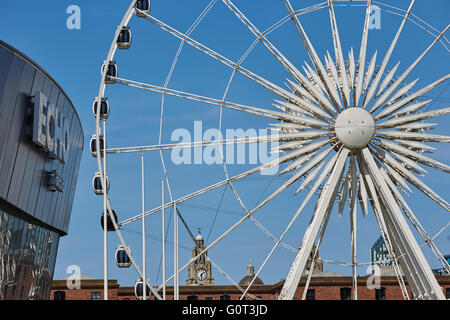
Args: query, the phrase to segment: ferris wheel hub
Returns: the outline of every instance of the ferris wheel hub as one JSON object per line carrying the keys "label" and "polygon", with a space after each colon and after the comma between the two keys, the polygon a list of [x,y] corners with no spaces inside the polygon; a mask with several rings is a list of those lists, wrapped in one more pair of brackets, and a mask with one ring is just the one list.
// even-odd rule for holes
{"label": "ferris wheel hub", "polygon": [[338,138],[345,146],[351,149],[361,149],[367,146],[372,139],[375,133],[375,123],[374,119],[370,113],[363,109],[358,107],[346,109],[339,114],[335,123],[335,131]]}

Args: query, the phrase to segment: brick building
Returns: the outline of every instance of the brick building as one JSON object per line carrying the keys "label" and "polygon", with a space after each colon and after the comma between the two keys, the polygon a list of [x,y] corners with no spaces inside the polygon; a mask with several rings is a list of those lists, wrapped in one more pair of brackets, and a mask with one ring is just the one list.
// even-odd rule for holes
{"label": "brick building", "polygon": [[[307,299],[314,300],[350,300],[352,296],[352,277],[339,275],[331,272],[322,272],[313,275],[309,287]],[[62,299],[67,300],[88,300],[103,299],[103,280],[84,277],[81,281],[81,289],[68,289],[66,279],[54,280],[52,286],[50,300]],[[241,295],[241,291],[233,285],[186,285],[180,287],[180,300],[238,300]],[[370,289],[367,285],[370,275],[358,277],[358,300],[402,300],[403,296],[396,278],[391,276],[382,277],[378,289]],[[276,300],[278,295],[282,288],[284,281],[273,284],[254,285],[249,291],[250,294],[264,300]],[[109,300],[136,300],[134,293],[134,287],[121,287],[116,280],[109,280]],[[450,276],[435,275],[443,290],[445,296],[450,300]],[[295,299],[301,299],[305,285],[305,279],[301,279]],[[173,287],[166,287],[167,300],[173,299]],[[409,288],[407,292],[411,295]],[[153,295],[150,299],[154,299]]]}

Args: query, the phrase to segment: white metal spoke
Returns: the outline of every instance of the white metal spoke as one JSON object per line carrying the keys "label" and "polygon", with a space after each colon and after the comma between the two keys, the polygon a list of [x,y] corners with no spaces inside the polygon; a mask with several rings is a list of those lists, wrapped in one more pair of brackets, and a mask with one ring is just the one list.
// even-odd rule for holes
{"label": "white metal spoke", "polygon": [[322,183],[327,175],[335,164],[338,157],[338,152],[333,157],[328,163],[317,180],[315,184],[311,189],[308,194],[304,199],[301,206],[299,208],[291,219],[289,223],[271,250],[251,281],[247,289],[248,291],[251,286],[256,278],[260,273],[280,243],[300,214],[311,198]]}
{"label": "white metal spoke", "polygon": [[389,106],[401,97],[408,93],[411,89],[417,82],[419,80],[418,78],[398,90],[385,104],[385,107]]}
{"label": "white metal spoke", "polygon": [[443,109],[435,110],[411,115],[407,115],[400,117],[397,118],[393,118],[379,124],[378,123],[378,127],[379,129],[392,128],[398,126],[420,121],[440,116],[450,113],[450,108],[445,108]]}
{"label": "white metal spoke", "polygon": [[370,13],[370,9],[372,0],[368,0],[367,5],[362,37],[359,57],[358,62],[355,87],[354,94],[354,101],[353,103],[355,107],[358,106],[359,100],[362,92],[363,84],[364,71],[366,55],[368,32],[369,28],[368,28]]}
{"label": "white metal spoke", "polygon": [[398,264],[398,258],[393,248],[391,239],[391,235],[387,232],[387,228],[383,217],[381,213],[382,211],[379,197],[375,188],[374,183],[361,155],[358,156],[359,167],[362,174],[364,178],[364,182],[367,186],[368,191],[370,196],[369,196],[378,226],[380,230],[382,237],[387,249],[393,264],[395,273],[404,298],[404,299],[409,300],[409,296]]}
{"label": "white metal spoke", "polygon": [[[395,111],[405,106],[416,99],[420,97],[431,90],[449,79],[450,79],[450,74],[447,74],[447,75],[441,78],[436,81],[412,94],[393,104],[389,106],[381,112],[376,116],[375,115],[375,120],[379,120],[382,119],[391,114]],[[413,84],[416,82],[412,82]]]}
{"label": "white metal spoke", "polygon": [[[373,96],[378,85],[385,70],[391,55],[394,49],[398,39],[400,35],[404,25],[410,13],[415,0],[412,0],[410,4],[408,9],[405,14],[397,32],[385,56],[379,69],[378,70],[376,75],[364,99],[363,108],[365,108]],[[393,70],[398,68],[398,63]],[[380,86],[381,91],[383,86]],[[387,84],[390,80],[385,83]]]}
{"label": "white metal spoke", "polygon": [[375,53],[372,58],[367,69],[364,79],[364,84],[362,90],[363,93],[366,92],[368,86],[372,79],[375,68],[376,59],[377,55],[377,51],[375,51]]}
{"label": "white metal spoke", "polygon": [[[336,90],[331,83],[330,79],[321,62],[312,44],[306,34],[304,30],[289,1],[290,0],[283,0],[288,11],[291,17],[309,55],[319,75],[334,106],[342,109],[342,105]],[[335,112],[337,110],[331,109]]]}
{"label": "white metal spoke", "polygon": [[[409,132],[393,130],[391,131],[381,131],[376,134],[376,136],[392,140],[405,140],[416,141],[429,142],[433,142],[450,143],[450,136],[439,135],[422,133],[418,132]],[[427,148],[431,150],[435,150],[436,149],[428,146],[421,146]]]}
{"label": "white metal spoke", "polygon": [[349,169],[351,173],[350,204],[350,217],[351,239],[352,265],[352,272],[353,296],[353,300],[358,300],[357,287],[357,272],[356,265],[357,267],[356,248],[356,239],[357,207],[357,174],[355,156],[350,156],[350,167]]}
{"label": "white metal spoke", "polygon": [[248,106],[221,100],[198,95],[148,84],[138,82],[121,78],[115,78],[117,83],[149,91],[178,97],[201,102],[220,107],[224,107],[235,110],[272,119],[288,121],[300,124],[314,128],[327,128],[329,124],[318,120],[302,116],[298,116],[262,108]]}
{"label": "white metal spoke", "polygon": [[[333,41],[335,52],[336,63],[338,67],[340,79],[342,87],[342,93],[344,104],[344,108],[348,107],[350,102],[350,89],[348,81],[347,73],[344,60],[337,24],[334,12],[333,0],[328,0],[328,5],[331,23],[332,34],[333,36]],[[332,63],[331,59],[329,63]]]}
{"label": "white metal spoke", "polygon": [[418,232],[422,237],[424,241],[430,248],[438,260],[442,263],[444,268],[450,273],[450,266],[443,256],[442,254],[436,246],[432,239],[425,230],[422,226],[419,221],[397,189],[393,184],[392,180],[389,177],[384,169],[379,170],[383,175],[385,180],[388,184],[393,193],[396,200],[402,210]]}
{"label": "white metal spoke", "polygon": [[383,150],[379,150],[371,149],[371,150],[379,160],[392,168],[400,174],[404,178],[419,190],[422,192],[441,206],[448,211],[450,211],[450,205],[446,201],[430,188],[426,185],[419,179],[407,170],[407,169],[391,156]]}
{"label": "white metal spoke", "polygon": [[378,146],[384,149],[389,151],[400,155],[434,168],[445,172],[450,174],[450,166],[444,164],[428,157],[397,144],[392,142],[386,141],[374,141],[373,143]]}
{"label": "white metal spoke", "polygon": [[[415,296],[419,298],[430,299],[445,299],[441,289],[428,264],[421,250],[402,215],[396,202],[370,152],[366,147],[362,152],[362,156],[367,165],[370,174],[376,186],[385,209],[382,213],[387,224],[388,230],[398,240],[393,242],[394,248],[400,249],[398,251],[408,253],[400,258],[400,263],[404,270],[409,269],[413,272],[405,272],[405,275]],[[419,285],[413,285],[414,282]]]}
{"label": "white metal spoke", "polygon": [[294,141],[313,140],[326,137],[328,133],[324,131],[323,132],[317,131],[308,131],[306,132],[300,132],[282,133],[273,135],[239,138],[234,139],[216,140],[210,140],[198,141],[183,143],[178,143],[157,145],[141,146],[129,147],[107,148],[106,151],[107,154],[113,154],[124,153],[139,152],[161,150],[169,150],[185,148],[192,148],[227,145],[259,143],[264,143],[285,141],[296,140]]}
{"label": "white metal spoke", "polygon": [[[211,262],[212,266],[215,268],[223,275],[237,288],[242,292],[244,292],[244,289],[236,282],[222,269],[209,257],[207,257],[207,260]],[[246,293],[247,296],[255,300],[262,300],[259,298],[249,293]]]}
{"label": "white metal spoke", "polygon": [[231,1],[227,0],[222,0],[224,3],[237,17],[257,38],[270,52],[283,66],[291,75],[295,79],[302,84],[302,77],[299,70],[269,41],[252,23]]}
{"label": "white metal spoke", "polygon": [[216,60],[237,71],[272,92],[289,101],[292,96],[289,92],[282,88],[261,77],[223,56],[186,35],[152,16],[146,14],[145,19],[163,30],[176,37],[184,41],[195,48],[203,52]]}
{"label": "white metal spoke", "polygon": [[372,113],[379,108],[396,89],[409,74],[414,68],[431,49],[437,42],[446,32],[449,29],[450,25],[448,25],[443,32],[441,32],[439,36],[437,36],[431,45],[417,58],[399,78],[380,96],[373,106],[370,111]]}
{"label": "white metal spoke", "polygon": [[418,111],[424,107],[432,101],[431,99],[429,100],[427,100],[423,101],[408,105],[407,107],[404,107],[397,111],[392,113],[392,115],[393,117],[406,115],[409,114],[414,113]]}
{"label": "white metal spoke", "polygon": [[333,170],[328,180],[323,188],[320,196],[311,222],[304,235],[300,249],[295,258],[290,271],[286,279],[279,297],[280,300],[292,300],[297,289],[300,278],[304,271],[305,266],[321,225],[323,224],[327,211],[332,209],[336,197],[338,188],[345,166],[349,150],[344,148],[339,154],[339,155]]}

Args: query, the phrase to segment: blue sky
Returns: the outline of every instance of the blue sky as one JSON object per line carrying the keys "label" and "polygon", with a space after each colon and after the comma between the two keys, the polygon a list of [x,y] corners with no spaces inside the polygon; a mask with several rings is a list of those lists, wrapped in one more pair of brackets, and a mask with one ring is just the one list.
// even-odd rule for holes
{"label": "blue sky", "polygon": [[[85,144],[68,236],[61,239],[55,273],[55,279],[65,277],[68,265],[79,265],[83,274],[98,278],[103,278],[103,234],[99,222],[103,204],[102,197],[96,196],[91,189],[91,179],[97,168],[96,160],[89,154],[88,142],[95,129],[95,121],[91,109],[92,100],[98,93],[101,64],[105,58],[115,30],[128,6],[129,1],[83,1],[3,1],[0,5],[0,38],[23,52],[49,72],[64,89],[77,109],[84,127]],[[108,125],[108,146],[131,146],[156,144],[158,140],[161,96],[115,85],[106,89],[112,110]],[[115,58],[119,67],[119,76],[151,84],[163,85],[180,41],[134,16],[131,21],[133,44],[130,50],[118,52]],[[186,44],[168,87],[221,99],[231,73],[230,69]],[[273,244],[253,223],[247,222],[208,253],[236,281],[244,276],[249,259],[258,268]],[[191,37],[236,62],[254,40],[253,36],[219,0]],[[185,203],[180,209],[194,233],[199,226],[205,238],[211,231],[210,242],[238,220],[242,210],[228,187],[226,191],[221,188]],[[140,154],[111,156],[107,162],[111,182],[111,201],[121,221],[140,212]],[[167,96],[162,143],[170,143],[171,132],[180,127],[193,132],[193,121],[202,120],[204,129],[218,127],[218,108]],[[173,195],[179,197],[224,179],[222,165],[174,165],[170,160],[170,153],[164,153]],[[152,4],[152,15],[183,32],[187,30],[209,1],[154,0]],[[320,254],[324,259],[350,262],[350,230],[348,210],[340,218],[333,212]],[[255,216],[276,235],[280,234],[306,193],[294,196],[295,189],[291,188],[265,207]],[[414,24],[408,23],[387,68],[401,60],[399,70],[403,71],[432,42],[432,37]],[[419,77],[415,88],[420,88],[446,74],[449,66],[448,51],[439,43],[406,79],[407,83]],[[359,51],[364,9],[360,8],[337,8],[336,12],[344,53],[353,46],[356,57]],[[287,14],[282,1],[236,1],[236,5],[263,31]],[[415,189],[408,201],[426,230],[433,236],[448,220],[448,213]],[[244,77],[237,74],[231,85],[227,100],[255,106],[271,107],[274,96]],[[269,38],[299,69],[309,58],[291,22],[287,23],[271,34]],[[243,66],[282,86],[288,74],[260,43],[244,62]],[[328,50],[333,54],[327,9],[302,16],[302,22],[321,58]],[[252,208],[285,180],[259,176],[237,183],[236,187],[248,209]],[[381,15],[381,29],[369,32],[368,56],[378,50],[377,65],[381,61],[401,18],[383,11]],[[160,214],[148,218],[148,272],[153,282],[161,282],[160,264],[161,230]],[[160,204],[162,171],[159,153],[146,153],[146,208],[150,209]],[[429,1],[417,0],[412,11],[440,31],[448,24],[449,1],[434,0],[432,7]],[[358,261],[369,262],[369,249],[379,235],[372,212],[365,218],[358,212]],[[285,277],[294,256],[289,250],[279,248],[260,276],[266,283],[273,283]],[[271,121],[225,109],[223,117],[223,128],[266,128]],[[119,280],[122,285],[131,285],[138,276],[134,270],[119,270],[113,263],[113,253],[118,243],[117,236],[109,234],[110,278]],[[445,199],[449,198],[450,181],[445,174],[429,169],[423,180]],[[298,248],[314,207],[312,202],[287,237],[286,242]],[[137,259],[141,261],[140,236],[135,233],[141,230],[140,224],[131,224],[123,233]],[[66,8],[73,3],[81,8],[81,30],[68,30]],[[431,97],[441,96],[433,105],[433,109],[449,106],[450,92],[444,85],[427,94]],[[447,230],[437,238],[436,243],[443,253],[450,253],[450,234]],[[450,162],[450,149],[444,144],[432,156],[445,164]],[[447,116],[436,120],[440,125],[436,132],[450,135]],[[183,248],[192,248],[192,243],[180,223],[180,240]],[[252,165],[229,165],[230,175],[248,170]],[[349,268],[326,264],[325,269],[350,275]],[[291,1],[296,9],[318,3],[309,1]],[[184,264],[190,256],[190,250],[181,248],[180,263]],[[439,265],[426,248],[425,253],[433,268]],[[212,229],[211,225],[223,194],[222,211],[217,216]],[[218,283],[228,283],[215,269],[213,275]],[[396,6],[406,9],[410,1],[395,1]],[[169,248],[167,271],[172,270],[171,253]],[[358,274],[366,274],[365,268],[358,268]],[[188,275],[184,271],[181,284]],[[168,237],[173,238],[170,226]]]}

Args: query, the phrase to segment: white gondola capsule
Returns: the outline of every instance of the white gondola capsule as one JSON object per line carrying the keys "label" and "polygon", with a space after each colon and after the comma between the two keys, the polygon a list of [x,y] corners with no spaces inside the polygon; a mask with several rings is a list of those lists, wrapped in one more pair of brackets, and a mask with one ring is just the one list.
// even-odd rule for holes
{"label": "white gondola capsule", "polygon": [[[97,157],[97,144],[96,146],[97,135],[93,134],[91,139],[90,142],[90,150],[91,154],[95,157]],[[104,139],[102,135],[101,134],[99,139],[100,149],[100,156],[103,157],[104,155]]]}
{"label": "white gondola capsule", "polygon": [[[116,82],[114,78],[118,76],[118,69],[115,61],[110,61],[108,64],[107,71],[106,69],[105,83],[109,84],[113,84]],[[102,67],[102,73],[104,69],[106,64],[106,60]]]}
{"label": "white gondola capsule", "polygon": [[130,48],[132,39],[130,27],[126,26],[124,26],[120,32],[117,39],[117,45],[119,49],[128,49]]}
{"label": "white gondola capsule", "polygon": [[[111,214],[108,214],[107,219],[107,231],[115,231],[113,220],[111,218]],[[112,210],[112,215],[117,225],[117,215],[115,210]],[[103,231],[104,229],[104,212],[101,217],[101,224]]]}
{"label": "white gondola capsule", "polygon": [[[143,300],[143,282],[142,278],[138,278],[140,279],[137,279],[134,292],[135,292],[135,297],[139,300]],[[147,285],[146,288],[146,299],[150,299],[149,298],[151,294],[150,288]]]}
{"label": "white gondola capsule", "polygon": [[136,10],[135,11],[137,16],[140,17],[144,17],[149,14],[150,10],[150,0],[137,0],[135,6],[135,8],[139,10]]}
{"label": "white gondola capsule", "polygon": [[[119,245],[116,251],[115,257],[116,263],[119,268],[126,268],[130,267],[131,263],[131,261],[126,251],[124,247],[125,246]],[[129,246],[128,249],[129,250],[130,250]]]}
{"label": "white gondola capsule", "polygon": [[[102,98],[101,101],[100,116],[100,120],[107,120],[109,116],[110,106],[109,108],[109,103],[107,98]],[[98,97],[96,97],[93,103],[93,112],[95,118],[97,115],[97,109],[98,101]]]}
{"label": "white gondola capsule", "polygon": [[[98,195],[103,195],[103,190],[101,180],[101,176],[99,172],[97,172],[94,176],[92,181],[92,185],[95,193]],[[109,179],[107,175],[106,177],[106,183],[107,191],[109,191],[110,184],[109,183]]]}

